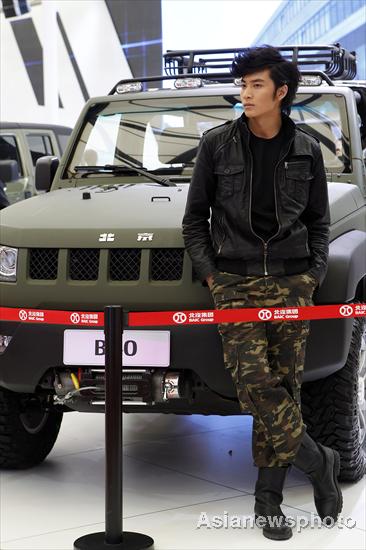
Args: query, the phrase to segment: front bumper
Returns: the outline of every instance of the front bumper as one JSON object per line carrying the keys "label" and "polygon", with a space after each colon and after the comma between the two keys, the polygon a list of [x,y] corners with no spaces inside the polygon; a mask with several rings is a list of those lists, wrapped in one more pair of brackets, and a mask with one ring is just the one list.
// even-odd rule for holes
{"label": "front bumper", "polygon": [[[23,392],[34,392],[40,381],[48,370],[54,368],[70,368],[70,365],[64,366],[63,358],[64,330],[70,330],[70,324],[24,323],[17,321],[0,320],[0,335],[13,336],[4,352],[0,354],[0,385],[14,391]],[[159,330],[168,330],[171,334],[171,349],[169,369],[183,371],[188,369],[196,373],[212,391],[230,398],[236,397],[236,392],[230,374],[224,367],[221,339],[215,325],[186,326],[158,326]],[[326,377],[344,366],[348,354],[352,333],[353,321],[352,317],[342,319],[334,319],[314,320],[310,322],[310,333],[307,342],[303,382],[310,381]],[[77,327],[77,329],[90,330],[97,327]],[[155,327],[142,328],[138,330],[151,330]]]}

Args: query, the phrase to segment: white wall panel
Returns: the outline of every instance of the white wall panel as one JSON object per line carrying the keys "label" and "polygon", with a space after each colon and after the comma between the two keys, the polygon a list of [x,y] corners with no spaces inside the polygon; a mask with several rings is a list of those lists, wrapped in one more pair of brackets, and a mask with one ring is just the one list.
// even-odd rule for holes
{"label": "white wall panel", "polygon": [[60,2],[60,11],[68,36],[88,90],[91,96],[104,95],[109,92],[115,83],[120,79],[132,76],[105,2],[100,0],[75,0],[67,1]]}
{"label": "white wall panel", "polygon": [[[46,16],[43,4],[33,6],[30,14],[20,17],[32,17],[36,29],[42,45],[46,72],[45,77],[45,107],[38,104],[31,84],[9,20],[0,15],[0,120],[35,122],[47,122],[73,126],[85,102],[83,94],[57,23],[50,28],[48,18],[52,11],[58,11],[88,93],[91,96],[106,95],[118,80],[130,77],[131,73],[108,10],[103,0],[52,0],[52,10],[48,5]],[[64,108],[58,108],[58,91]]]}

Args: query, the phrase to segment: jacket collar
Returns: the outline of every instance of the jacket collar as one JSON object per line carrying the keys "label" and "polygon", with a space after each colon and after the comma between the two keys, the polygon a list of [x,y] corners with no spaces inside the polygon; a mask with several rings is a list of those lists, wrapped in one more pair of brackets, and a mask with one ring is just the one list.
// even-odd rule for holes
{"label": "jacket collar", "polygon": [[[296,126],[292,119],[287,115],[283,111],[281,114],[282,123],[282,127],[286,143],[292,139],[295,135]],[[238,120],[240,130],[246,138],[246,142],[248,143],[250,133],[248,125],[248,119],[244,112]]]}

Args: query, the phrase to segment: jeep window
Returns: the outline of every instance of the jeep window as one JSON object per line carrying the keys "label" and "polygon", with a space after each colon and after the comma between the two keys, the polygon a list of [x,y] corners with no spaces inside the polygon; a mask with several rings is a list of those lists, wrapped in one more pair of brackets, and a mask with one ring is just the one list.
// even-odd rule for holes
{"label": "jeep window", "polygon": [[37,160],[41,157],[46,155],[50,155],[54,154],[49,135],[32,134],[28,134],[26,137],[28,144],[32,160],[33,166],[35,167]]}
{"label": "jeep window", "polygon": [[312,94],[298,94],[292,107],[291,113],[291,117],[298,126],[316,137],[320,142],[326,170],[330,172],[343,173],[348,173],[352,171],[350,152],[350,141],[348,123],[346,112],[345,97],[332,94],[323,94],[316,93]]}
{"label": "jeep window", "polygon": [[[240,116],[243,111],[239,96],[228,94],[224,96],[202,96],[155,98],[146,98],[117,101],[93,105],[88,114],[64,177],[78,177],[74,166],[91,166],[133,164],[158,173],[175,170],[177,174],[190,175],[196,155],[198,143],[204,131]],[[344,98],[333,95],[316,93],[304,94],[299,93],[291,113],[292,120],[307,132],[312,134],[320,141],[326,168],[330,172],[349,172],[351,168],[349,154],[349,132],[345,114]],[[92,177],[105,177],[104,173]]]}
{"label": "jeep window", "polygon": [[204,131],[237,117],[242,113],[242,108],[237,108],[239,97],[223,96],[153,98],[130,101],[113,102],[96,106],[91,111],[83,128],[67,170],[67,177],[75,177],[75,166],[98,166],[108,164],[134,164],[149,170],[163,173],[168,171],[186,175],[191,173],[200,137]]}
{"label": "jeep window", "polygon": [[61,155],[63,154],[69,141],[70,133],[66,134],[66,133],[57,132],[56,135],[60,149]]}
{"label": "jeep window", "polygon": [[20,178],[24,174],[21,161],[17,142],[15,136],[2,134],[0,136],[0,160],[4,161],[5,160],[14,160],[18,163],[19,176]]}

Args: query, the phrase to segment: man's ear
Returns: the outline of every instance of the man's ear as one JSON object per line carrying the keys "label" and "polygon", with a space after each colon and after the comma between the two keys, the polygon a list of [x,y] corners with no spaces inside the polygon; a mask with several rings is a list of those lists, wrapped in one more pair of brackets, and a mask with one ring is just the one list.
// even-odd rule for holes
{"label": "man's ear", "polygon": [[283,99],[287,94],[288,90],[288,88],[287,84],[285,84],[279,88],[278,89],[278,95],[279,99]]}

